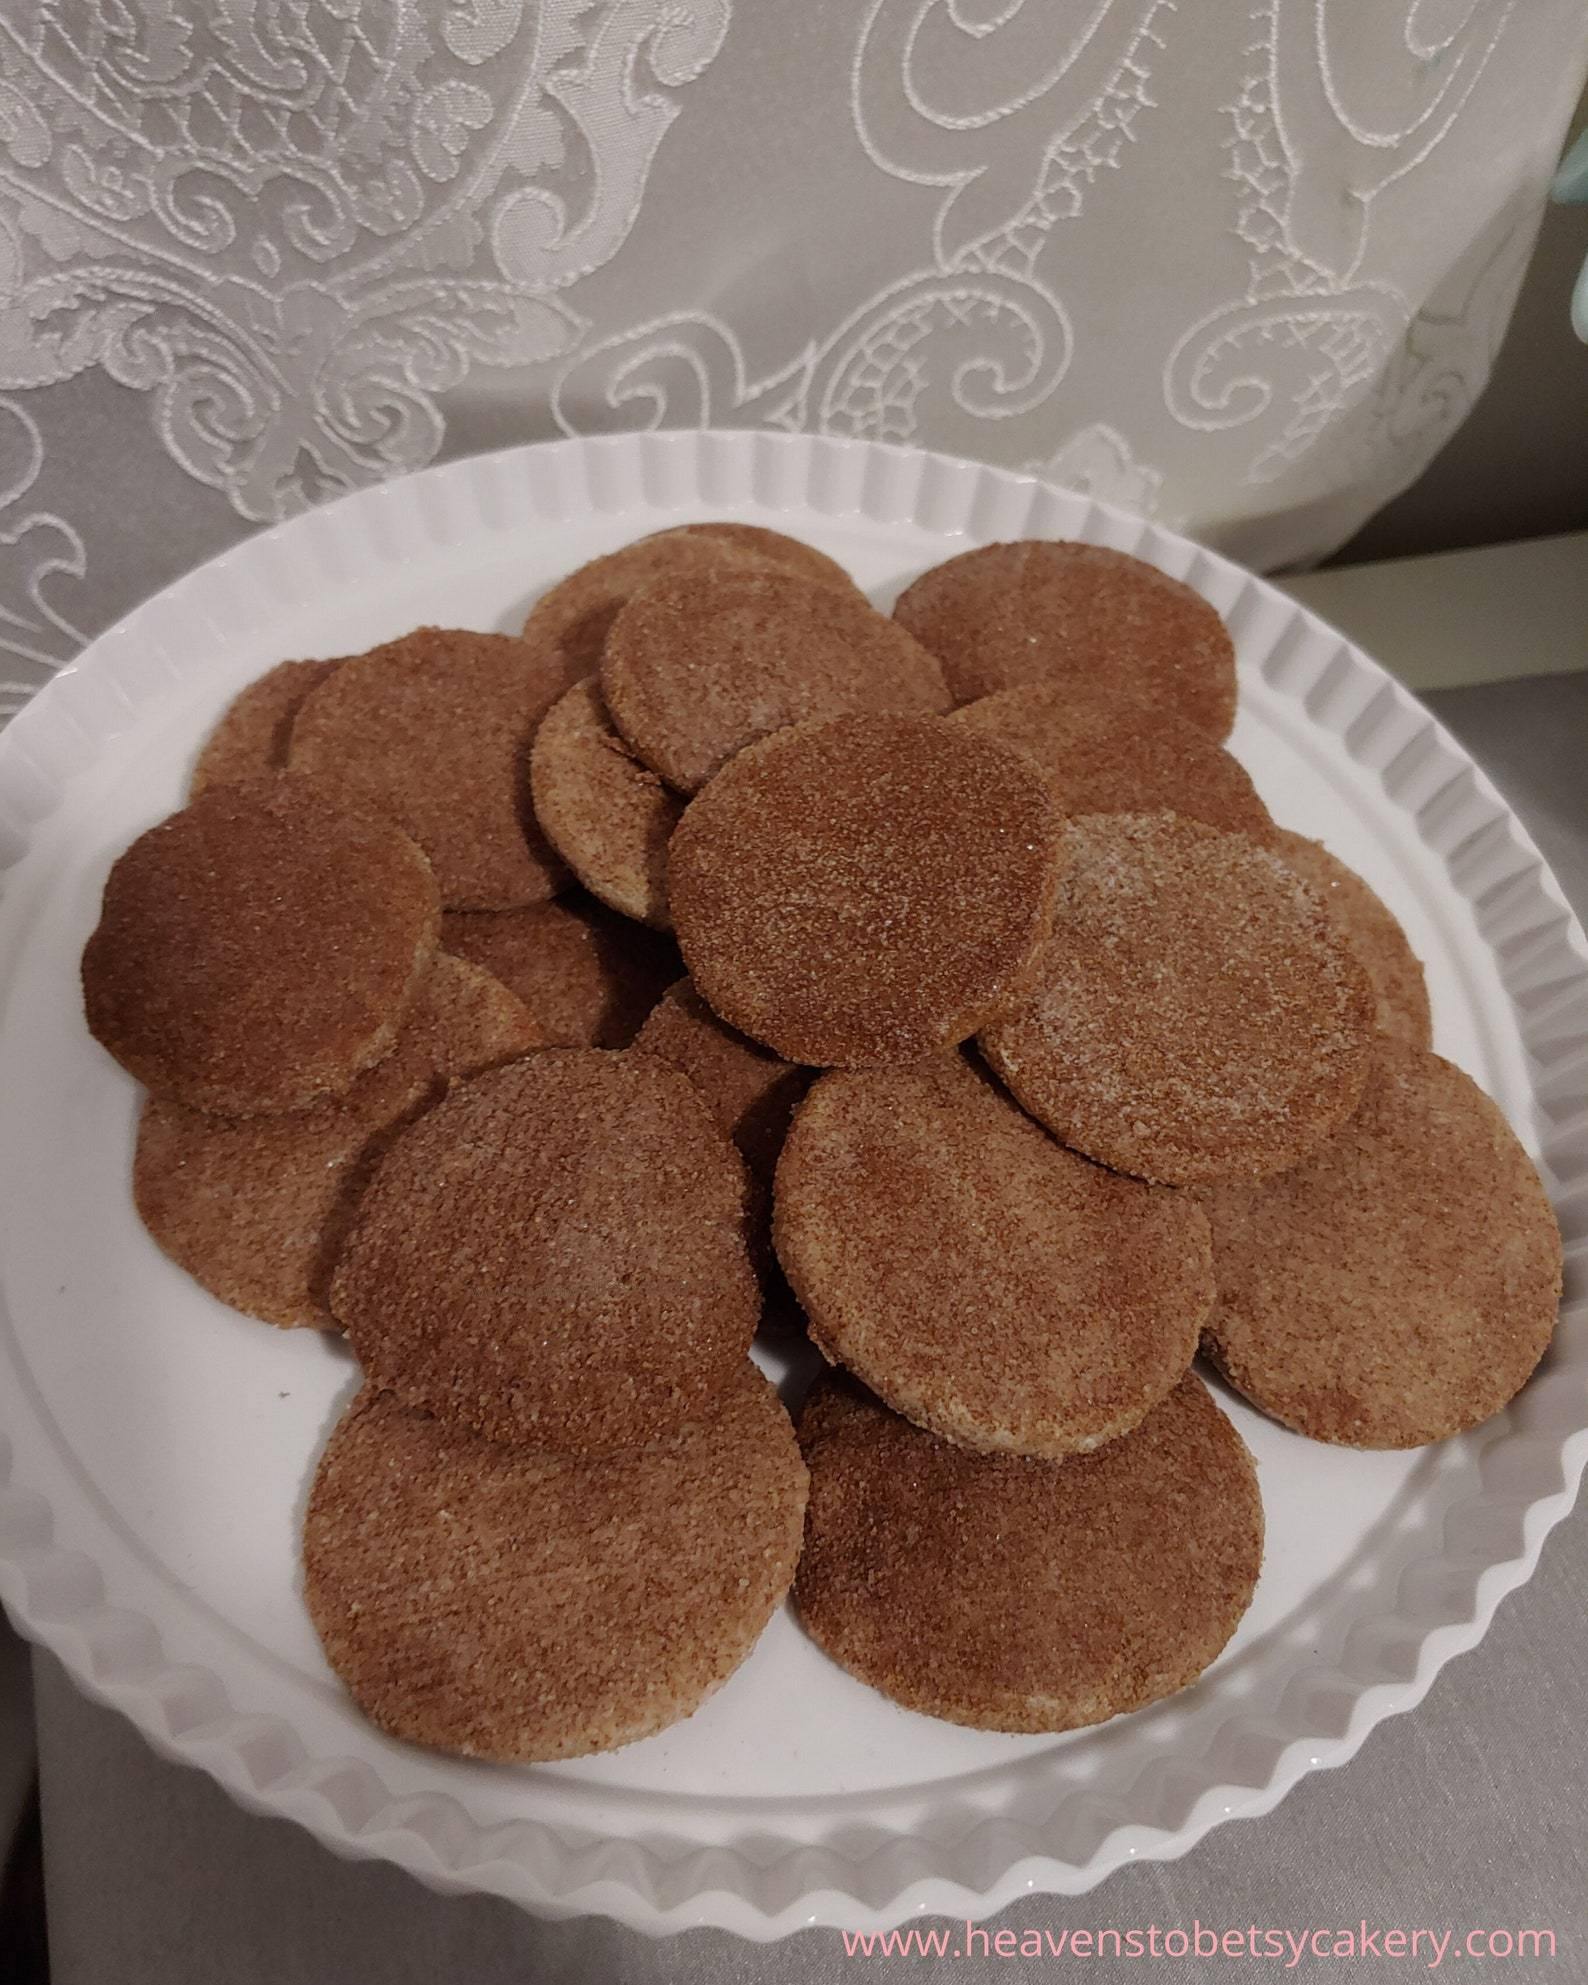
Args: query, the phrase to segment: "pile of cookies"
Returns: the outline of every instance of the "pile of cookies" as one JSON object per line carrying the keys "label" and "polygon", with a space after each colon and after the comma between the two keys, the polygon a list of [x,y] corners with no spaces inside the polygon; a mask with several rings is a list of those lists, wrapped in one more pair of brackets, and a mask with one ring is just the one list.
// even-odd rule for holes
{"label": "pile of cookies", "polygon": [[[1030,542],[969,551],[921,575],[885,617],[830,558],[775,532],[724,522],[663,531],[583,567],[537,601],[520,637],[425,628],[354,658],[282,664],[238,697],[198,757],[190,803],[116,862],[82,968],[91,1031],[148,1089],[133,1171],[137,1208],[158,1245],[220,1300],[272,1324],[344,1330],[366,1380],[322,1454],[304,1518],[305,1597],[331,1663],[369,1716],[397,1736],[482,1758],[564,1758],[632,1741],[687,1715],[742,1661],[790,1585],[805,1630],[845,1668],[907,1707],[988,1730],[1063,1731],[1154,1702],[1197,1677],[1233,1633],[1258,1579],[1264,1522],[1252,1458],[1192,1364],[1200,1349],[1243,1396],[1298,1434],[1359,1447],[1409,1447],[1469,1428],[1507,1403],[1546,1349],[1560,1292],[1560,1240],[1538,1177],[1493,1103],[1433,1052],[1422,970],[1390,912],[1321,846],[1278,828],[1226,743],[1237,699],[1229,633],[1197,593],[1133,557],[1085,544]],[[756,1330],[807,1334],[827,1362],[794,1428],[748,1354]]]}

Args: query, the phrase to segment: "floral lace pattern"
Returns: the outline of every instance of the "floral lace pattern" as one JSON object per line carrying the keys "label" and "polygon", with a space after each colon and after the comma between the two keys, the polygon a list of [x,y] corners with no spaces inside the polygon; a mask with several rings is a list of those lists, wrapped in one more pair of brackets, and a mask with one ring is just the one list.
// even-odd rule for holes
{"label": "floral lace pattern", "polygon": [[[95,480],[79,473],[88,445],[165,459],[203,546],[458,447],[666,422],[804,428],[921,444],[1031,468],[1175,520],[1260,564],[1321,553],[1420,470],[1481,390],[1516,289],[1588,45],[1588,23],[1565,0],[1244,0],[1210,11],[1172,0],[870,0],[864,8],[755,9],[718,0],[12,0],[0,31],[0,715],[116,611],[187,564],[183,514],[170,517],[168,563],[98,580]],[[91,435],[72,431],[88,377],[99,380]]]}

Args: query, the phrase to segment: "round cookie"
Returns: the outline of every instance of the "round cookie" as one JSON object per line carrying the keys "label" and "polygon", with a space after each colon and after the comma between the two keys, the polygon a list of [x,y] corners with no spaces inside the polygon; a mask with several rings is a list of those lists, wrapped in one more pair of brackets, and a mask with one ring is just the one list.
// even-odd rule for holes
{"label": "round cookie", "polygon": [[451,912],[442,917],[442,949],[488,971],[518,996],[543,1028],[546,1046],[627,1047],[663,992],[679,975],[682,964],[675,946],[663,935],[614,912],[581,890],[553,902],[500,912]]}
{"label": "round cookie", "polygon": [[439,906],[434,878],[420,849],[393,824],[351,813],[302,778],[278,777],[216,786],[136,840],[116,861],[106,882],[100,919],[82,954],[82,979],[87,1025],[104,1047],[154,1093],[202,1109],[237,1115],[301,1108],[341,1091],[389,1050],[437,945]]}
{"label": "round cookie", "polygon": [[670,528],[647,536],[589,562],[544,593],[530,610],[522,632],[538,654],[572,680],[596,672],[607,634],[617,612],[637,590],[658,580],[732,570],[781,570],[848,591],[859,591],[840,565],[808,545],[766,527],[715,521]]}
{"label": "round cookie", "polygon": [[863,711],[944,714],[953,707],[938,662],[897,625],[856,594],[782,571],[723,571],[658,582],[634,594],[614,618],[600,661],[601,692],[612,721],[638,755],[678,792],[694,794],[741,748],[786,725]]}
{"label": "round cookie", "polygon": [[1558,1226],[1538,1174],[1495,1103],[1460,1069],[1412,1043],[1379,1038],[1359,1109],[1345,1127],[1300,1166],[1260,1185],[1218,1185],[1203,1195],[1213,1227],[1217,1297],[1205,1329],[1204,1347],[1235,1388],[1274,1419],[1314,1439],[1364,1448],[1407,1448],[1453,1436],[1496,1414],[1524,1385],[1548,1346],[1561,1294],[1562,1248]]}
{"label": "round cookie", "polygon": [[581,882],[612,909],[659,929],[671,928],[667,881],[670,841],[683,805],[631,751],[611,723],[594,679],[577,684],[563,695],[539,728],[530,760],[530,782],[535,812],[542,830]]}
{"label": "round cookie", "polygon": [[454,1085],[443,1101],[397,1135],[375,1169],[334,1275],[331,1302],[369,1379],[411,1405],[472,1426],[489,1437],[578,1450],[611,1449],[655,1439],[708,1408],[743,1360],[757,1321],[760,1292],[745,1249],[743,1165],[686,1076],[649,1055],[559,1048]]}
{"label": "round cookie", "polygon": [[1165,811],[1271,845],[1278,830],[1241,763],[1203,730],[1175,714],[1103,688],[1036,681],[961,706],[953,719],[1020,749],[1042,769],[1062,810],[1072,815]]}
{"label": "round cookie", "polygon": [[1379,1032],[1427,1049],[1432,1043],[1432,1018],[1424,970],[1399,923],[1368,884],[1321,843],[1291,831],[1275,829],[1274,850],[1319,894],[1336,918],[1354,955],[1367,973],[1375,1000],[1375,1026]]}
{"label": "round cookie", "polygon": [[1061,882],[1051,938],[1042,949],[1031,990],[979,1037],[983,1052],[1023,1106],[1065,1143],[1118,1170],[1172,1185],[1273,1174],[1299,1162],[1352,1112],[1365,1079],[1373,1008],[1367,982],[1324,905],[1281,859],[1245,838],[1161,814],[1087,816],[1071,823],[1075,857]]}
{"label": "round cookie", "polygon": [[1188,1196],[1107,1171],[1057,1144],[964,1061],[955,1056],[911,1069],[832,1074],[819,1081],[795,1117],[776,1175],[775,1237],[779,1259],[824,1355],[856,1373],[893,1409],[943,1438],[974,1449],[1056,1458],[1097,1447],[1128,1432],[1179,1382],[1191,1364],[1214,1288],[1209,1236],[1201,1210]]}
{"label": "round cookie", "polygon": [[530,744],[540,720],[568,684],[564,674],[539,662],[521,640],[501,634],[425,627],[342,663],[301,705],[292,726],[290,764],[350,802],[397,821],[428,854],[447,908],[498,909],[546,900],[568,879],[531,815],[526,777]]}
{"label": "round cookie", "polygon": [[720,1020],[686,978],[668,989],[635,1037],[635,1048],[655,1055],[682,1071],[699,1091],[722,1132],[732,1139],[745,1163],[749,1182],[748,1222],[753,1249],[764,1257],[769,1251],[773,1176],[791,1119],[812,1081],[809,1069],[780,1058]]}
{"label": "round cookie", "polygon": [[450,1076],[472,1073],[544,1045],[539,1029],[519,1000],[482,970],[440,954],[433,961],[392,1051],[339,1098],[301,1111],[228,1119],[151,1097],[141,1118],[133,1171],[134,1198],[145,1227],[164,1252],[221,1302],[279,1327],[338,1328],[326,1304],[331,1269],[370,1171],[396,1127],[438,1098]]}
{"label": "round cookie", "polygon": [[733,1374],[714,1413],[658,1444],[597,1461],[497,1443],[412,1410],[367,1386],[333,1431],[314,1478],[303,1527],[304,1598],[330,1664],[372,1721],[395,1737],[468,1756],[518,1763],[580,1756],[639,1740],[689,1715],[744,1661],[788,1588],[799,1549],[808,1480],[790,1424],[769,1383],[747,1362]]}
{"label": "round cookie", "polygon": [[1100,681],[1197,724],[1218,741],[1228,736],[1234,720],[1237,693],[1233,643],[1219,615],[1201,595],[1143,560],[1110,548],[1067,541],[1026,540],[982,547],[950,559],[921,575],[896,601],[894,618],[940,659],[956,701],[963,703],[1027,682],[1048,681],[1082,689]]}
{"label": "round cookie", "polygon": [[696,987],[721,1018],[791,1061],[843,1067],[903,1063],[958,1043],[998,1011],[1020,987],[1047,929],[1066,848],[1066,828],[1039,774],[1017,752],[940,718],[861,715],[785,729],[745,749],[691,802],[670,844],[668,888],[679,942]]}
{"label": "round cookie", "polygon": [[250,684],[232,701],[200,752],[190,779],[189,798],[196,797],[210,786],[255,777],[287,768],[292,725],[303,701],[341,665],[339,659],[284,661]]}
{"label": "round cookie", "polygon": [[1190,1685],[1223,1649],[1250,1603],[1262,1560],[1263,1514],[1252,1457],[1201,1381],[1190,1373],[1131,1435],[1057,1465],[1020,1456],[973,1454],[918,1429],[834,1374],[819,1381],[798,1422],[810,1479],[805,1541],[795,1584],[795,1604],[811,1638],[850,1673],[909,1709],[980,1729],[1035,1733],[1077,1729],[1144,1706]]}

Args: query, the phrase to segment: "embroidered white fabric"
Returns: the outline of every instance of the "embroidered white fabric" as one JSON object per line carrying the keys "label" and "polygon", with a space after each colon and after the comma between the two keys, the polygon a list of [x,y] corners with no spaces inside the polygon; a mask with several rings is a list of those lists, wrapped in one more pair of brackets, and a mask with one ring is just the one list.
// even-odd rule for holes
{"label": "embroidered white fabric", "polygon": [[1480,391],[1510,309],[1588,52],[1582,0],[1102,0],[537,0],[6,0],[0,11],[0,715],[133,600],[259,523],[446,453],[543,435],[667,423],[810,428],[902,440],[1034,469],[1158,515],[1261,567],[1322,555],[1420,471]]}

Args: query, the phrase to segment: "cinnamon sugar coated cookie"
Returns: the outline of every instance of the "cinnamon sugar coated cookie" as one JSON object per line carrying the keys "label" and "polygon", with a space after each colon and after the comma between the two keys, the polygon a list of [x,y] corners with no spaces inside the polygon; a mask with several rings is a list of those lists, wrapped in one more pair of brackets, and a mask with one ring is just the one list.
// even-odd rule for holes
{"label": "cinnamon sugar coated cookie", "polygon": [[1161,710],[1103,687],[1039,681],[984,697],[957,710],[954,719],[1022,750],[1047,775],[1057,803],[1068,814],[1171,811],[1190,819],[1270,844],[1278,832],[1245,767],[1202,729],[1170,710]]}
{"label": "cinnamon sugar coated cookie", "polygon": [[743,1165],[685,1075],[647,1054],[549,1050],[452,1086],[446,1098],[396,1137],[377,1167],[336,1270],[331,1303],[368,1377],[409,1404],[470,1425],[490,1437],[581,1450],[613,1448],[654,1439],[707,1409],[744,1359],[757,1319],[760,1292],[745,1249]]}
{"label": "cinnamon sugar coated cookie", "polygon": [[1083,689],[1093,682],[1106,682],[1162,710],[1173,711],[1221,741],[1233,726],[1237,694],[1233,643],[1217,611],[1194,590],[1139,558],[1102,546],[1064,541],[1027,540],[981,547],[948,560],[921,575],[896,601],[894,618],[940,659],[956,701],[963,703],[1028,682],[1046,681]]}
{"label": "cinnamon sugar coated cookie", "polygon": [[1432,1043],[1432,1018],[1424,971],[1400,924],[1369,885],[1319,842],[1289,831],[1277,831],[1274,849],[1324,900],[1346,936],[1348,945],[1368,975],[1375,1001],[1375,1024],[1378,1031],[1427,1049]]}
{"label": "cinnamon sugar coated cookie", "polygon": [[1355,1447],[1406,1448],[1450,1437],[1496,1414],[1528,1380],[1552,1336],[1561,1292],[1562,1248],[1557,1222],[1537,1173],[1499,1109],[1461,1070],[1416,1045],[1380,1038],[1360,1106],[1346,1126],[1301,1166],[1261,1185],[1212,1187],[1205,1196],[1213,1227],[1218,1296],[1206,1328],[1206,1348],[1234,1387],[1273,1418],[1313,1438]]}
{"label": "cinnamon sugar coated cookie", "polygon": [[398,1125],[438,1098],[450,1076],[472,1073],[543,1045],[540,1031],[520,1002],[491,976],[459,960],[439,954],[432,962],[392,1051],[341,1096],[304,1110],[238,1119],[212,1115],[151,1097],[141,1119],[133,1172],[135,1202],[145,1227],[165,1253],[223,1303],[280,1327],[337,1328],[326,1303],[332,1265],[373,1164]]}
{"label": "cinnamon sugar coated cookie", "polygon": [[1146,1705],[1190,1685],[1223,1649],[1251,1601],[1262,1559],[1263,1515],[1251,1456],[1200,1380],[1189,1374],[1131,1435],[1058,1464],[1013,1456],[969,1453],[909,1424],[837,1376],[820,1380],[798,1423],[811,1478],[805,1540],[795,1585],[796,1606],[811,1638],[852,1674],[907,1708],[979,1729],[1034,1733],[1076,1729]]}
{"label": "cinnamon sugar coated cookie", "polygon": [[1022,1105],[1065,1143],[1120,1171],[1169,1184],[1269,1175],[1299,1162],[1351,1113],[1365,1078],[1373,1008],[1367,982],[1323,903],[1278,857],[1248,840],[1166,814],[1089,816],[1071,823],[1074,858],[1061,882],[1051,938],[1042,949],[1032,990],[980,1036],[983,1051]]}
{"label": "cinnamon sugar coated cookie", "polygon": [[843,1066],[901,1063],[953,1045],[991,1018],[1018,988],[1050,923],[1054,892],[1066,854],[1066,829],[1039,773],[1015,751],[937,717],[851,716],[783,730],[740,752],[690,804],[670,844],[668,890],[681,949],[697,989],[722,1018],[791,1061]]}
{"label": "cinnamon sugar coated cookie", "polygon": [[109,871],[98,925],[83,951],[82,978],[87,1025],[101,1044],[154,1093],[198,1108],[239,1115],[298,1108],[341,1091],[389,1050],[436,947],[440,910],[434,878],[420,849],[392,824],[349,812],[303,779],[279,777],[216,786],[131,844]]}
{"label": "cinnamon sugar coated cookie", "polygon": [[842,566],[800,541],[764,527],[716,521],[676,527],[646,536],[585,564],[538,598],[525,621],[524,637],[541,657],[573,679],[591,674],[598,668],[607,634],[618,611],[637,590],[659,580],[724,571],[782,570],[849,591],[857,590]]}
{"label": "cinnamon sugar coated cookie", "polygon": [[528,751],[537,726],[568,680],[560,672],[539,664],[520,640],[500,634],[426,627],[342,663],[302,704],[292,726],[290,764],[354,803],[395,820],[427,852],[448,908],[496,909],[545,900],[566,883],[566,873],[534,822],[527,791]]}
{"label": "cinnamon sugar coated cookie", "polygon": [[597,1461],[497,1443],[406,1408],[368,1386],[337,1425],[316,1471],[304,1523],[305,1601],[330,1663],[369,1718],[395,1737],[466,1756],[518,1763],[576,1757],[630,1743],[690,1715],[745,1660],[789,1586],[800,1544],[807,1478],[788,1418],[767,1381],[746,1362],[732,1375],[712,1413],[660,1443]]}
{"label": "cinnamon sugar coated cookie", "polygon": [[1213,1291],[1209,1235],[1203,1212],[1187,1196],[1106,1171],[1060,1146],[958,1056],[908,1069],[832,1074],[819,1081],[796,1116],[777,1171],[775,1233],[779,1259],[825,1356],[857,1373],[890,1407],[945,1439],[976,1449],[1055,1458],[1096,1447],[1127,1432],[1180,1381],[1191,1364]]}
{"label": "cinnamon sugar coated cookie", "polygon": [[659,998],[683,970],[677,949],[666,936],[615,912],[581,890],[551,902],[508,911],[447,913],[442,919],[442,948],[491,972],[523,1001],[543,1030],[547,1046],[627,1047]]}
{"label": "cinnamon sugar coated cookie", "polygon": [[746,1165],[749,1187],[749,1229],[757,1252],[768,1250],[773,1176],[791,1118],[810,1085],[811,1070],[786,1061],[719,1020],[687,979],[671,987],[638,1032],[634,1045],[680,1069],[694,1084],[721,1130],[733,1141]]}
{"label": "cinnamon sugar coated cookie", "polygon": [[786,572],[699,573],[645,587],[628,601],[614,620],[601,657],[600,682],[608,713],[635,752],[679,793],[695,793],[739,749],[772,731],[800,722],[864,711],[941,714],[953,708],[939,664],[916,641],[857,594]]}
{"label": "cinnamon sugar coated cookie", "polygon": [[302,702],[340,666],[339,659],[284,661],[253,682],[233,700],[201,750],[190,779],[189,798],[196,797],[209,786],[241,780],[281,770],[287,766],[292,725]]}
{"label": "cinnamon sugar coated cookie", "polygon": [[533,805],[541,828],[582,883],[611,908],[660,929],[671,928],[667,881],[670,839],[682,812],[682,803],[633,753],[613,727],[594,680],[579,683],[559,700],[540,727],[530,760]]}

